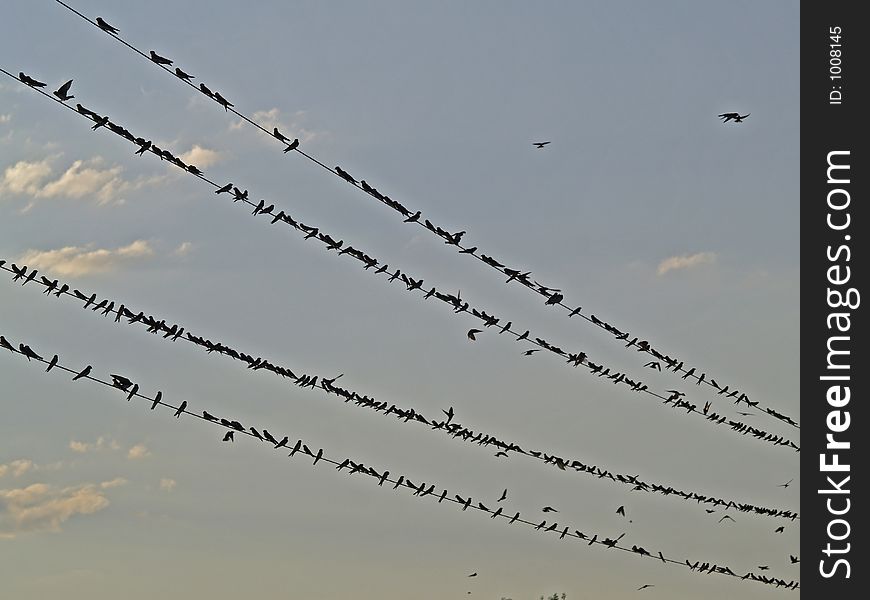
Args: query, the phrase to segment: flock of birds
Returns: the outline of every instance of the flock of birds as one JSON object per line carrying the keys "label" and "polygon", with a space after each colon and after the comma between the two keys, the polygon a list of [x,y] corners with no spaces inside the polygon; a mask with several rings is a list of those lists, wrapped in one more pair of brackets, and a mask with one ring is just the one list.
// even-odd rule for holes
{"label": "flock of birds", "polygon": [[675,488],[673,486],[646,482],[636,475],[621,474],[575,459],[562,457],[542,450],[523,449],[519,444],[465,427],[454,421],[455,413],[453,407],[442,411],[447,420],[436,420],[412,408],[405,408],[335,385],[341,375],[332,378],[296,372],[290,368],[275,364],[264,358],[236,350],[229,346],[194,334],[177,323],[171,325],[164,319],[132,310],[127,304],[104,298],[100,300],[96,293],[89,294],[43,276],[37,277],[39,271],[12,263],[7,267],[5,261],[0,260],[0,268],[12,274],[12,282],[22,281],[22,287],[32,281],[44,287],[43,296],[74,298],[83,303],[82,308],[106,316],[114,316],[115,323],[140,324],[150,332],[170,341],[182,339],[205,349],[207,353],[217,353],[245,363],[249,369],[256,371],[268,371],[283,378],[292,380],[297,386],[322,390],[343,398],[345,403],[351,402],[358,406],[380,412],[387,416],[394,415],[399,421],[424,424],[457,440],[497,448],[496,457],[506,457],[514,453],[534,458],[562,471],[586,474],[630,486],[635,491],[652,492],[696,502],[758,515],[796,519],[798,514],[789,510],[769,508]]}
{"label": "flock of birds", "polygon": [[[412,409],[403,409],[334,385],[341,375],[329,379],[305,374],[297,375],[290,370],[187,332],[179,325],[168,325],[165,320],[133,311],[108,299],[97,302],[96,294],[88,295],[44,276],[37,280],[37,271],[12,264],[7,270],[5,261],[0,261],[0,268],[14,273],[13,281],[24,280],[23,285],[35,280],[44,285],[46,295],[74,297],[84,302],[84,308],[102,312],[104,316],[115,314],[115,322],[125,319],[129,324],[142,323],[151,332],[173,341],[184,339],[204,348],[246,362],[252,370],[266,369],[282,377],[290,377],[297,386],[324,390],[354,403],[389,415],[394,414],[402,421],[423,423],[456,439],[498,448],[497,457],[515,453],[535,457],[564,471],[569,469],[633,486],[634,490],[651,491],[765,516],[799,518],[795,512],[745,504],[641,481],[638,477],[612,473],[599,467],[537,451],[524,450],[517,445],[468,429],[454,422],[454,408],[443,411],[447,418],[440,421],[427,418]],[[104,127],[139,146],[137,156],[149,152],[214,185],[217,194],[229,193],[236,202],[241,201],[254,207],[253,215],[265,215],[272,218],[272,225],[281,220],[303,234],[306,239],[316,238],[341,255],[349,255],[361,261],[366,271],[379,265],[379,261],[314,227],[304,225],[284,212],[274,213],[275,206],[249,200],[247,190],[243,191],[231,183],[221,186],[208,180],[195,165],[186,164],[170,152],[154,145],[152,141],[136,136],[111,120],[77,103],[75,111],[94,121],[93,130]],[[560,289],[543,285],[531,279],[531,273],[509,268],[494,258],[478,253],[477,247],[467,248],[460,242],[466,231],[452,233],[434,225],[418,211],[413,213],[403,205],[382,194],[364,180],[358,180],[337,165],[331,172],[401,213],[405,222],[420,225],[459,249],[460,253],[472,255],[508,277],[506,284],[515,281],[545,297],[547,305],[558,305],[570,311],[569,318],[576,315],[613,334],[618,340],[627,341],[629,334],[598,318],[581,314],[581,309],[566,306]],[[522,334],[511,330],[512,322],[499,326],[500,319],[472,307],[459,296],[440,292],[433,288],[425,293],[422,279],[417,280],[397,270],[391,275],[386,264],[382,264],[375,274],[386,274],[391,282],[401,279],[409,291],[420,290],[426,300],[433,296],[451,305],[456,313],[468,312],[482,321],[485,328],[494,327],[517,336],[517,341],[527,341],[538,346],[524,351],[526,357],[544,349],[561,356],[574,366],[586,366],[592,373],[627,385],[635,391],[656,395],[644,384],[589,360],[585,353],[568,353],[540,338],[529,338],[529,330]],[[664,369],[684,374],[681,379],[693,378],[698,386],[704,383],[717,389],[718,395],[729,397],[797,428],[797,421],[770,408],[763,408],[736,389],[720,385],[704,373],[696,374],[696,368],[684,369],[684,363],[653,348],[648,341],[635,337],[624,346],[650,354],[656,359],[643,366],[660,371]],[[349,459],[339,462],[324,458],[322,448],[315,454],[299,439],[288,456],[300,452],[314,458],[314,466],[321,460],[335,464],[337,469],[372,476],[382,485],[386,482],[395,483],[393,490],[403,486],[414,491],[414,496],[425,497],[434,494],[436,485],[414,484],[403,476],[391,480],[389,471],[380,471]],[[685,409],[688,413],[701,414],[714,423],[727,423],[734,430],[779,445],[800,448],[789,440],[711,412],[710,401],[702,409],[684,399],[685,393],[669,389],[664,403]],[[216,417],[205,410],[200,417],[190,412],[186,401],[173,408],[175,418],[187,413],[226,428],[221,440],[232,443],[239,432],[273,445],[275,449],[289,448],[289,436],[279,440],[265,429],[246,428],[237,421]],[[629,549],[617,545],[625,533],[614,539],[588,535],[544,520],[537,524],[522,520],[518,511],[509,521],[534,525],[534,530],[559,533],[559,540],[569,536],[588,541],[589,546],[597,543],[669,562],[682,563],[665,558],[660,551],[657,557],[635,544]],[[28,359],[48,363],[47,371],[60,366],[57,354],[47,361],[23,342],[17,347],[0,335],[0,347],[22,355]],[[437,499],[440,504],[445,499],[462,505],[462,511],[472,507],[490,514],[491,518],[506,517],[502,507],[491,509],[479,501],[476,507],[471,498],[455,494],[453,499],[448,498],[449,493],[445,488]],[[139,385],[124,376],[113,374],[111,385],[127,394],[127,401],[139,396]],[[693,571],[724,574],[739,577],[730,568],[686,559],[684,564]],[[299,140],[286,137],[276,127],[271,133],[234,110],[232,111],[283,143],[285,153],[299,149]],[[742,578],[791,589],[799,588],[799,583],[747,572]],[[219,93],[200,83],[198,90],[229,111],[234,106]],[[71,93],[73,80],[68,80],[51,93],[62,103],[75,98]],[[167,71],[174,62],[151,49],[148,55],[135,50]],[[34,89],[46,88],[47,84],[19,71],[18,80]],[[73,381],[85,379],[106,383],[91,376],[92,366],[88,365],[74,373]],[[741,123],[750,114],[721,113],[722,122]],[[98,16],[95,25],[116,38],[119,30]],[[193,76],[175,65],[174,76],[192,86]],[[486,330],[473,328],[467,331],[468,340],[474,341]],[[151,410],[164,403],[161,391],[151,401]],[[544,506],[541,513],[559,513],[555,507]],[[507,500],[508,490],[504,489],[496,504]],[[551,141],[533,143],[537,149],[544,149]],[[615,512],[625,518],[625,506],[620,506]],[[735,519],[726,513],[718,522]],[[796,556],[790,555],[791,565],[800,562]],[[638,590],[650,589],[654,584],[643,584]],[[760,571],[769,570],[769,565],[758,565]],[[774,532],[783,533],[784,527],[780,526]],[[791,480],[779,486],[787,488]],[[754,413],[739,413],[747,417]],[[478,576],[476,571],[467,577]]]}
{"label": "flock of birds", "polygon": [[[685,559],[681,561],[666,557],[661,551],[653,552],[634,543],[630,548],[618,545],[625,533],[613,538],[585,533],[572,525],[561,525],[556,521],[549,523],[547,518],[536,524],[534,520],[523,519],[518,511],[511,516],[502,506],[494,507],[507,499],[507,487],[492,507],[463,494],[452,494],[445,487],[437,494],[437,485],[425,482],[415,483],[404,475],[392,476],[389,470],[384,470],[347,458],[339,461],[326,457],[322,447],[316,453],[300,438],[291,448],[290,435],[276,436],[264,428],[246,427],[238,420],[219,417],[205,410],[200,413],[194,413],[186,399],[176,406],[166,403],[160,390],[152,398],[140,393],[140,386],[124,375],[110,374],[111,383],[92,376],[93,367],[89,365],[77,370],[62,365],[56,353],[48,361],[27,344],[20,342],[17,348],[0,334],[0,346],[29,360],[48,365],[45,372],[57,369],[73,374],[72,381],[87,380],[120,390],[129,402],[134,398],[149,401],[151,411],[160,406],[170,408],[176,418],[189,415],[224,429],[222,441],[234,443],[237,432],[272,446],[273,450],[290,449],[289,458],[299,453],[312,457],[314,467],[320,462],[331,464],[339,471],[346,469],[349,475],[360,474],[377,480],[379,486],[389,483],[393,484],[393,490],[403,488],[413,492],[413,497],[437,499],[439,504],[445,501],[461,506],[462,512],[471,509],[485,513],[492,519],[502,518],[509,525],[520,523],[540,532],[558,534],[559,541],[568,537],[584,541],[590,546],[598,544],[610,549],[617,549],[670,564],[684,565],[692,571],[711,574],[716,573],[788,589],[799,589],[799,582],[763,575],[750,571],[741,576],[728,566],[705,561]],[[560,512],[551,506],[545,506],[540,511],[545,514]],[[625,506],[620,506],[615,513],[625,517]]]}

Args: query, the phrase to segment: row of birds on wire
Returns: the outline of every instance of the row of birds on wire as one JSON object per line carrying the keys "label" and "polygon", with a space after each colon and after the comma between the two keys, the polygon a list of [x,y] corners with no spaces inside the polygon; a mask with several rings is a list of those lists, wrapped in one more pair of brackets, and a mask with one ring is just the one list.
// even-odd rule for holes
{"label": "row of birds on wire", "polygon": [[[667,564],[687,566],[691,571],[711,574],[715,573],[789,589],[799,589],[798,581],[765,576],[749,571],[741,576],[728,566],[705,561],[677,560],[666,557],[661,551],[651,551],[634,543],[630,548],[619,543],[625,534],[612,538],[582,532],[573,525],[560,525],[557,521],[549,522],[546,518],[539,523],[521,517],[520,511],[512,515],[501,504],[507,497],[507,489],[489,506],[466,495],[453,493],[443,487],[439,494],[437,485],[424,482],[417,484],[404,475],[392,475],[389,470],[378,469],[350,458],[339,460],[329,458],[322,447],[315,452],[302,438],[292,444],[289,435],[276,435],[263,428],[247,427],[237,420],[219,417],[205,410],[200,413],[194,412],[188,401],[184,400],[176,406],[165,401],[161,390],[151,397],[142,394],[140,385],[124,375],[110,374],[111,382],[94,376],[92,364],[77,370],[62,365],[56,353],[48,361],[29,345],[21,342],[17,349],[7,340],[8,345],[14,354],[22,356],[31,362],[47,365],[46,372],[56,370],[73,374],[72,381],[90,381],[119,390],[128,401],[135,399],[149,402],[152,410],[160,406],[172,410],[175,417],[191,416],[223,429],[223,442],[233,442],[237,434],[257,439],[261,443],[270,445],[275,450],[290,450],[288,457],[303,455],[313,458],[313,465],[332,464],[338,472],[345,470],[350,475],[358,474],[372,478],[381,486],[389,482],[395,490],[400,488],[413,492],[414,497],[435,499],[439,504],[446,501],[459,506],[464,511],[471,509],[507,524],[519,523],[540,532],[557,534],[560,540],[570,538],[585,542],[588,546],[597,545],[629,552]],[[550,506],[544,506],[542,513],[555,513],[559,511]],[[616,511],[625,517],[624,505]]]}
{"label": "row of birds on wire", "polygon": [[[515,454],[531,457],[565,472],[580,473],[624,484],[637,491],[652,492],[727,509],[764,516],[780,517],[794,520],[799,518],[798,513],[788,510],[765,507],[674,488],[673,486],[647,482],[634,475],[615,473],[595,465],[590,465],[576,459],[562,457],[540,450],[525,449],[515,442],[508,442],[496,436],[467,428],[456,422],[453,407],[442,411],[447,419],[439,420],[426,416],[413,408],[403,408],[340,386],[335,383],[342,375],[330,378],[308,374],[277,364],[258,356],[238,351],[227,345],[196,335],[177,323],[169,324],[166,319],[137,312],[126,304],[107,299],[98,300],[97,293],[89,294],[43,276],[37,277],[37,271],[13,264],[7,267],[4,260],[0,260],[0,268],[13,275],[13,281],[23,280],[23,286],[31,281],[44,287],[43,295],[78,299],[83,303],[83,308],[109,317],[114,316],[115,323],[139,324],[152,333],[170,341],[183,340],[205,349],[208,354],[214,352],[243,362],[254,371],[268,371],[303,388],[317,389],[343,398],[345,402],[382,413],[386,416],[394,415],[398,421],[421,423],[454,439],[497,449],[496,457],[506,457]],[[0,346],[10,349],[15,348],[0,339]],[[709,418],[719,418],[713,412]]]}
{"label": "row of birds on wire", "polygon": [[[78,103],[75,109],[37,89],[42,95],[53,99],[66,108],[74,111],[95,123],[93,130],[103,127],[138,146],[137,155],[149,152],[191,174],[215,188],[215,194],[229,194],[235,203],[240,201],[253,207],[252,215],[269,217],[273,225],[280,222],[292,228],[304,239],[315,239],[321,242],[327,251],[335,250],[339,256],[348,255],[363,264],[363,269],[376,275],[384,275],[389,283],[400,279],[409,292],[419,292],[424,300],[434,297],[450,306],[455,313],[467,313],[481,321],[484,327],[496,327],[500,333],[510,333],[516,336],[516,341],[525,341],[566,359],[566,363],[575,367],[584,365],[591,374],[608,378],[616,384],[623,384],[633,391],[663,400],[676,408],[685,409],[687,414],[701,414],[696,405],[673,393],[668,396],[649,390],[648,385],[590,360],[585,352],[568,352],[542,338],[531,335],[529,329],[521,334],[511,328],[513,323],[508,321],[498,328],[501,319],[482,310],[472,307],[457,294],[439,292],[434,286],[427,292],[423,287],[424,280],[410,276],[398,269],[391,273],[388,265],[322,231],[319,227],[307,225],[282,210],[276,213],[274,202],[267,207],[262,199],[255,203],[251,200],[247,188],[243,191],[232,183],[221,185],[209,179],[194,165],[187,165],[169,151],[158,148],[149,140],[136,136],[124,127]],[[733,431],[779,446],[790,447],[799,451],[799,446],[789,439],[723,416],[715,420],[707,418],[710,423],[729,426]],[[734,390],[727,394],[727,387],[719,389],[719,394],[729,398],[736,396],[735,404],[744,403],[755,409],[759,403]],[[627,346],[637,345],[639,351],[650,350],[646,342],[638,343],[635,337]],[[648,366],[662,370],[661,361],[651,361]],[[471,329],[468,335],[471,340],[482,330]],[[706,378],[703,374],[695,382],[700,385]],[[683,375],[684,380],[693,373],[693,369]],[[655,356],[667,359],[651,349]],[[764,412],[773,413],[773,409],[767,408]]]}
{"label": "row of birds on wire", "polygon": [[[467,231],[453,233],[432,224],[428,219],[424,219],[420,210],[413,211],[399,202],[380,192],[364,179],[357,179],[339,166],[331,168],[321,161],[299,149],[299,138],[291,140],[275,127],[270,131],[235,109],[234,105],[202,83],[198,87],[192,81],[195,77],[184,71],[170,59],[151,49],[147,54],[119,36],[119,30],[98,16],[93,20],[64,4],[60,3],[68,9],[169,73],[211,99],[227,111],[231,110],[236,116],[282,143],[284,153],[295,151],[397,212],[405,222],[423,227],[440,238],[446,243],[457,247],[460,253],[472,256],[507,277],[506,283],[516,282],[547,299],[546,304],[559,306],[568,312],[568,317],[578,316],[590,323],[609,332],[618,340],[627,340],[631,334],[591,315],[582,314],[580,306],[573,308],[565,304],[561,289],[541,284],[533,280],[531,271],[510,268],[496,259],[479,252],[477,247],[464,246],[460,241]],[[657,350],[647,340],[638,344],[639,350],[656,356],[676,372],[684,372],[698,381],[726,392],[731,389],[729,385],[719,386],[714,378],[707,379],[695,368],[684,368],[684,362]],[[795,427],[799,427],[797,421],[771,408],[764,410],[766,414]],[[718,115],[726,122],[732,119],[736,124],[749,116],[736,113],[725,113]],[[534,144],[540,148],[548,142]]]}

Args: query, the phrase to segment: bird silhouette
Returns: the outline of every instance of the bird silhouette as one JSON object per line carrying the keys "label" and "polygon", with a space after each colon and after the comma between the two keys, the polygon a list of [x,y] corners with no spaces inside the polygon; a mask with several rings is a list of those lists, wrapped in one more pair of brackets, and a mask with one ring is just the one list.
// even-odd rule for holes
{"label": "bird silhouette", "polygon": [[729,113],[723,113],[718,115],[723,121],[723,123],[733,120],[735,123],[739,123],[747,117],[749,116],[749,112],[748,114],[742,116],[735,112]]}
{"label": "bird silhouette", "polygon": [[549,506],[546,506],[542,508],[542,512],[546,513],[553,512],[558,512],[558,510]]}
{"label": "bird silhouette", "polygon": [[66,101],[75,97],[75,96],[67,94],[69,91],[74,80],[69,80],[52,93],[62,101]]}
{"label": "bird silhouette", "polygon": [[282,447],[286,447],[287,443],[289,442],[289,438],[288,436],[284,436],[284,437],[281,441],[276,443],[275,445],[275,449]]}
{"label": "bird silhouette", "polygon": [[793,478],[787,482],[783,484],[779,484],[778,487],[788,488],[787,487],[793,482]]}
{"label": "bird silhouette", "polygon": [[478,575],[477,572],[474,572],[470,574],[469,573],[468,577],[476,577]]}
{"label": "bird silhouette", "polygon": [[153,401],[152,400],[151,410],[155,410],[154,409],[157,405],[161,403],[162,397],[162,391],[158,391]]}
{"label": "bird silhouette", "polygon": [[126,391],[134,384],[129,379],[121,375],[110,374],[113,380],[112,385],[124,391]]}
{"label": "bird silhouette", "polygon": [[178,408],[174,414],[175,418],[179,418],[186,408],[187,404],[187,401],[182,401],[181,405]]}
{"label": "bird silhouette", "polygon": [[157,54],[155,51],[151,50],[150,53],[150,59],[157,64],[162,65],[171,65],[172,61],[168,59]]}
{"label": "bird silhouette", "polygon": [[654,584],[645,584],[640,587],[636,590],[639,591],[648,588],[654,587]]}
{"label": "bird silhouette", "polygon": [[781,533],[784,532],[784,526],[779,526],[779,527],[775,529],[776,534],[777,533]]}
{"label": "bird silhouette", "polygon": [[721,523],[723,520],[728,519],[732,521],[735,521],[732,517],[728,515],[724,515],[724,516],[720,518],[718,522]]}
{"label": "bird silhouette", "polygon": [[500,502],[504,501],[507,497],[507,488],[506,490],[505,488],[500,497],[497,501],[498,502]]}
{"label": "bird silhouette", "polygon": [[204,83],[200,83],[199,88],[201,92],[213,99],[214,99],[214,94]]}
{"label": "bird silhouette", "polygon": [[473,341],[477,340],[476,339],[475,335],[482,332],[482,330],[476,329],[470,329],[467,334],[468,339],[472,341]]}
{"label": "bird silhouette", "polygon": [[92,128],[92,130],[96,130],[99,128],[107,125],[109,121],[109,117],[107,116],[103,116],[96,119],[95,120],[95,124]]}
{"label": "bird silhouette", "polygon": [[175,75],[179,78],[187,82],[191,82],[191,79],[194,78],[193,76],[176,67],[175,70]]}
{"label": "bird silhouette", "polygon": [[547,141],[543,142],[536,142],[532,144],[538,148],[538,149],[542,149],[547,145],[551,143],[550,141]]}
{"label": "bird silhouette", "polygon": [[294,150],[298,148],[299,144],[300,143],[298,138],[296,138],[290,143],[288,145],[282,152],[287,153]]}
{"label": "bird silhouette", "polygon": [[454,411],[453,407],[448,407],[450,408],[446,411],[442,409],[442,411],[447,417],[447,423],[449,424],[452,420],[454,416]]}
{"label": "bird silhouette", "polygon": [[45,87],[47,84],[34,79],[27,75],[22,72],[19,72],[19,79],[24,83],[29,86],[37,88]]}
{"label": "bird silhouette", "polygon": [[227,100],[221,96],[219,92],[214,92],[213,96],[215,100],[225,108],[227,112],[229,107],[235,106]]}
{"label": "bird silhouette", "polygon": [[793,555],[790,555],[790,558],[791,564],[795,564],[800,562],[800,559],[797,557]]}
{"label": "bird silhouette", "polygon": [[289,143],[289,139],[280,132],[277,127],[274,127],[273,132],[273,136],[280,141],[284,143]]}
{"label": "bird silhouette", "polygon": [[616,514],[618,514],[622,516],[625,516],[625,511],[624,506],[620,506],[616,511]]}
{"label": "bird silhouette", "polygon": [[110,34],[117,34],[119,30],[106,22],[105,20],[98,16],[96,18],[96,22],[99,28]]}
{"label": "bird silhouette", "polygon": [[526,356],[531,356],[532,354],[541,350],[540,348],[536,348],[534,349],[530,349],[525,351],[524,354]]}
{"label": "bird silhouette", "polygon": [[72,381],[75,381],[81,378],[86,377],[88,376],[91,371],[92,367],[89,365],[73,377]]}
{"label": "bird silhouette", "polygon": [[498,457],[507,457],[508,455],[507,453],[503,451],[499,451],[493,456]]}
{"label": "bird silhouette", "polygon": [[227,441],[231,442],[234,441],[234,431],[232,430],[228,430],[225,434],[222,440],[222,441],[227,442]]}
{"label": "bird silhouette", "polygon": [[228,193],[230,192],[233,187],[233,183],[229,183],[215,191],[215,194]]}
{"label": "bird silhouette", "polygon": [[45,372],[49,372],[53,367],[57,365],[59,358],[57,354],[55,354],[52,358]]}
{"label": "bird silhouette", "polygon": [[23,344],[19,344],[19,349],[22,354],[24,354],[29,362],[31,359],[42,360],[44,359],[34,351],[27,345]]}

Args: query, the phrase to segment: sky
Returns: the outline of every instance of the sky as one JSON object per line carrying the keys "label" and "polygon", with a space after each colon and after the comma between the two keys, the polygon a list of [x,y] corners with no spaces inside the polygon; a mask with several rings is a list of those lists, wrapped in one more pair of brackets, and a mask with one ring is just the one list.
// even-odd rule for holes
{"label": "sky", "polygon": [[[110,22],[136,48],[155,51],[227,98],[243,115],[301,141],[300,149],[365,181],[452,232],[466,230],[463,242],[562,291],[566,303],[605,320],[799,421],[799,14],[795,2],[600,1],[596,2],[206,2],[74,0],[75,9]],[[434,417],[450,407],[464,426],[641,479],[760,505],[799,511],[798,453],[735,434],[587,373],[492,328],[468,340],[478,321],[403,289],[246,208],[125,141],[5,76],[0,79],[0,260],[38,267],[40,274],[184,326],[187,330],[298,371],[337,376],[339,385]],[[533,598],[563,591],[570,600],[780,598],[800,595],[557,537],[425,499],[283,454],[244,436],[222,443],[224,429],[124,399],[120,393],[0,350],[0,588],[17,599],[226,599],[247,596],[374,599]],[[94,376],[126,375],[146,393],[298,439],[340,461],[346,457],[495,506],[506,488],[505,509],[537,522],[548,505],[558,521],[683,559],[689,557],[796,580],[800,522],[723,511],[556,469],[524,456],[494,457],[494,449],[457,441],[415,423],[402,423],[180,341],[174,343],[20,284],[0,275],[0,334],[76,369],[92,364]],[[435,237],[267,136],[51,0],[11,1],[0,24],[0,67],[57,86],[71,78],[75,100],[193,163],[219,184],[230,182],[425,282],[571,351],[580,351],[659,390],[678,389],[734,418],[736,408],[711,389],[643,366],[650,356],[625,349],[606,332],[567,314]],[[799,431],[757,413],[745,421],[799,442]],[[720,122],[719,113],[752,113],[740,124]]]}

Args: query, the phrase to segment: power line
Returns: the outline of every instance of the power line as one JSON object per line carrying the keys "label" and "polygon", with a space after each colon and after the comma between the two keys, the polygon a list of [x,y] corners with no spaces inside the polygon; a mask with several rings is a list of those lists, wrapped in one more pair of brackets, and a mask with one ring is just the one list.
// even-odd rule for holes
{"label": "power line", "polygon": [[[739,434],[748,435],[777,446],[787,446],[799,451],[799,446],[786,438],[717,414],[715,419],[698,411],[697,405],[683,399],[684,393],[672,389],[670,397],[650,390],[646,384],[632,379],[620,372],[611,373],[610,368],[591,362],[585,352],[569,353],[539,337],[531,338],[529,329],[521,334],[517,330],[511,329],[512,321],[508,321],[498,332],[516,335],[518,341],[524,340],[562,358],[567,358],[567,363],[575,366],[585,366],[593,375],[606,376],[616,384],[622,384],[639,393],[645,393],[679,409],[686,409],[686,413],[701,416],[711,423],[719,425],[726,425]],[[272,225],[280,221],[292,228],[306,239],[316,238],[326,246],[328,250],[341,248],[344,240],[336,240],[316,227],[305,225],[281,210],[277,215],[273,215],[274,203],[265,208],[265,201],[261,200],[256,204],[248,198],[248,190],[242,191],[230,184],[221,186],[207,177],[193,165],[187,165],[167,150],[160,150],[142,138],[138,138],[121,126],[79,104],[75,109],[38,88],[28,85],[31,89],[79,115],[97,123],[92,129],[103,127],[140,147],[141,152],[149,151],[212,186],[218,193],[233,190],[235,203],[241,200],[244,204],[254,207],[253,216],[264,215],[272,217]],[[477,318],[486,327],[495,327],[502,320],[470,306],[468,302],[463,302],[460,296],[438,292],[434,286],[428,293],[422,288],[423,279],[416,280],[398,269],[392,274],[388,273],[389,266],[349,245],[341,249],[338,254],[351,256],[363,264],[366,271],[380,264],[380,268],[372,272],[376,275],[384,274],[390,282],[401,279],[406,286],[408,292],[417,291],[426,299],[433,297],[451,306],[456,314],[464,312]],[[4,69],[0,68],[1,72],[27,86],[27,84]]]}
{"label": "power line", "polygon": [[[371,196],[400,214],[405,220],[428,230],[458,248],[462,254],[467,254],[508,277],[507,283],[515,281],[547,299],[547,305],[557,305],[570,312],[569,318],[576,315],[613,335],[616,339],[624,341],[631,336],[592,314],[588,316],[581,312],[581,306],[573,309],[565,303],[560,289],[541,285],[529,280],[532,272],[524,273],[520,270],[508,268],[491,257],[478,252],[476,247],[465,247],[460,242],[461,234],[452,234],[422,218],[420,210],[415,213],[417,218],[411,220],[411,211],[401,204],[382,194],[363,180],[359,182],[338,167],[332,168],[313,156],[299,149],[297,140],[292,150],[339,178]],[[286,139],[271,132],[234,108],[220,101],[208,88],[204,90],[153,59],[118,35],[103,28],[97,23],[61,0],[54,1],[109,35],[133,51],[194,89],[210,98],[240,118],[283,144],[287,144]],[[676,373],[684,373],[695,380],[699,385],[703,383],[721,393],[727,393],[730,388],[729,384],[723,387],[712,378],[707,378],[705,373],[696,375],[697,368],[683,368],[684,362],[657,350],[646,340],[639,341],[636,336],[633,341],[641,352],[649,354],[666,363]],[[747,405],[760,413],[773,417],[796,428],[800,428],[797,421],[769,407],[761,407],[757,401],[751,401],[744,393],[740,397]]]}
{"label": "power line", "polygon": [[619,544],[620,536],[616,539],[606,538],[599,540],[597,533],[591,537],[570,525],[562,527],[554,522],[545,528],[546,520],[539,524],[520,517],[519,511],[513,516],[504,513],[502,508],[490,509],[480,502],[475,506],[472,498],[454,493],[451,498],[445,487],[440,495],[435,494],[436,484],[414,484],[403,475],[390,478],[390,471],[379,470],[348,458],[341,461],[327,457],[321,447],[315,454],[301,438],[290,448],[288,435],[279,442],[271,433],[268,439],[265,433],[250,427],[246,429],[238,421],[219,418],[205,411],[200,415],[188,409],[189,404],[186,400],[176,406],[163,401],[160,390],[153,398],[139,393],[139,385],[122,376],[112,375],[112,382],[90,375],[92,369],[90,365],[79,371],[63,365],[56,354],[48,361],[22,342],[17,350],[13,347],[8,348],[15,354],[25,357],[30,362],[49,365],[48,370],[62,371],[74,375],[74,380],[86,380],[119,390],[130,400],[134,398],[150,402],[152,411],[159,406],[171,409],[176,417],[190,416],[222,428],[226,432],[230,431],[256,439],[262,443],[273,443],[275,449],[292,449],[288,457],[292,457],[300,452],[314,459],[314,466],[320,463],[333,465],[339,471],[347,468],[349,474],[361,474],[377,480],[381,486],[385,483],[392,483],[395,489],[402,487],[407,490],[414,490],[414,497],[437,499],[439,504],[444,501],[461,506],[463,511],[472,508],[479,513],[484,513],[493,519],[499,518],[509,524],[518,523],[545,533],[554,532],[560,539],[571,538],[584,541],[589,545],[597,545],[632,553],[668,564],[684,566],[700,573],[716,573],[790,589],[799,589],[799,582],[761,576],[750,571],[741,577],[727,566],[698,561],[692,564],[690,560],[680,561],[666,557],[659,550],[657,556],[642,547],[633,544],[631,548]]}
{"label": "power line", "polygon": [[74,289],[56,280],[52,281],[44,276],[37,278],[35,269],[28,276],[26,266],[11,268],[4,265],[6,261],[0,260],[0,268],[18,278],[24,278],[44,287],[43,295],[54,295],[78,299],[95,314],[99,310],[103,316],[115,316],[114,322],[137,323],[166,340],[183,340],[205,349],[207,353],[216,352],[242,362],[255,371],[266,370],[284,379],[291,378],[294,384],[302,388],[310,387],[344,398],[345,403],[352,402],[357,405],[389,416],[394,413],[398,421],[424,424],[454,439],[498,448],[503,454],[516,453],[536,459],[565,472],[582,473],[630,486],[635,490],[659,493],[666,496],[676,496],[686,500],[767,516],[799,519],[799,515],[792,511],[768,508],[676,489],[671,486],[647,482],[636,476],[614,473],[594,465],[588,465],[579,460],[560,457],[541,450],[526,450],[514,442],[506,442],[494,436],[466,428],[454,421],[451,413],[446,421],[437,421],[411,408],[406,409],[380,401],[375,398],[335,385],[336,378],[329,379],[322,376],[295,373],[293,369],[274,364],[255,355],[237,351],[227,345],[198,336],[176,323],[171,325],[164,319],[138,312],[128,305]]}

